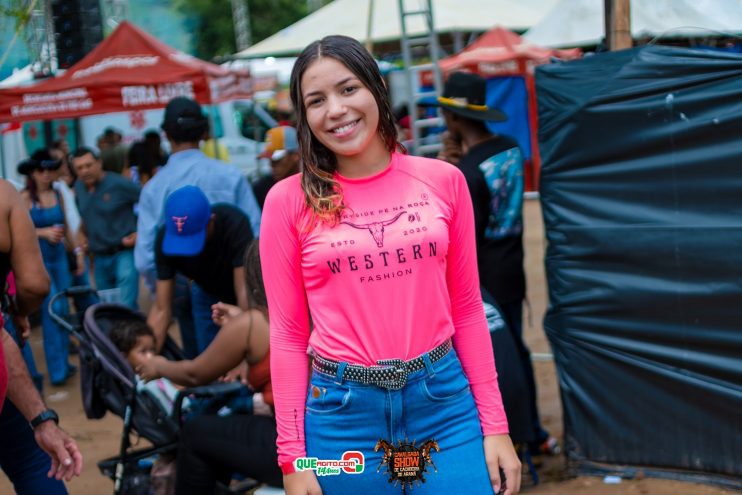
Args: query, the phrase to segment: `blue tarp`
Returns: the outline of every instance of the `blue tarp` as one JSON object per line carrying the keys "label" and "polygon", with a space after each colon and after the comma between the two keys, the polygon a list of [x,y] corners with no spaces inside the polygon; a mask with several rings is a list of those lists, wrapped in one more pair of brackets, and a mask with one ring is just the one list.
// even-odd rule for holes
{"label": "blue tarp", "polygon": [[502,110],[508,117],[508,121],[493,123],[488,123],[488,127],[495,133],[510,136],[518,142],[525,160],[530,160],[532,156],[530,123],[528,117],[528,95],[524,76],[511,76],[509,77],[496,77],[487,81],[487,105]]}

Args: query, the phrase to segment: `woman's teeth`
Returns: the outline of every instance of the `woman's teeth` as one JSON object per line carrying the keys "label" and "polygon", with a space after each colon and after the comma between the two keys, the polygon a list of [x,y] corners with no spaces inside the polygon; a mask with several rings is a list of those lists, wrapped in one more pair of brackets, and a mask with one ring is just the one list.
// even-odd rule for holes
{"label": "woman's teeth", "polygon": [[353,122],[338,128],[333,129],[333,133],[337,134],[341,134],[346,132],[350,130],[355,126],[357,122]]}

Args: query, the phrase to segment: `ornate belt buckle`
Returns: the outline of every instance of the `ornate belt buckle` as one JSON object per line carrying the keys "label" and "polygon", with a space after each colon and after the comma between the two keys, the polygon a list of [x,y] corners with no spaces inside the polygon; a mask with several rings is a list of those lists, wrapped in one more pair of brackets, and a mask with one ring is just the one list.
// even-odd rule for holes
{"label": "ornate belt buckle", "polygon": [[404,362],[400,359],[390,359],[386,360],[380,360],[376,363],[384,368],[391,368],[391,372],[393,373],[393,378],[386,380],[379,380],[378,385],[389,390],[399,390],[405,386],[407,379],[407,371],[404,366]]}

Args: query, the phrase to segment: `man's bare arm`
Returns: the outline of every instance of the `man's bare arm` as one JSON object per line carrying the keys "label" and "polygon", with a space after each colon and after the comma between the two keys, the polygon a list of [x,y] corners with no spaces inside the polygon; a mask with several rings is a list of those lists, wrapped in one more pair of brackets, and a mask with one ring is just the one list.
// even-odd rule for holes
{"label": "man's bare arm", "polygon": [[11,239],[10,252],[11,267],[15,275],[16,287],[16,302],[17,310],[20,315],[27,315],[39,308],[42,302],[48,293],[50,285],[49,277],[44,267],[37,236],[28,212],[18,192],[7,181],[0,181],[0,196],[7,205],[8,209],[8,227]]}
{"label": "man's bare arm", "polygon": [[[8,369],[8,380],[7,397],[29,422],[35,418],[47,408],[33,383],[20,351],[15,342],[6,330],[2,329],[2,345]],[[83,466],[83,458],[74,440],[53,421],[45,421],[34,428],[34,434],[37,444],[52,458],[52,466],[47,476],[69,481],[74,476],[79,476]]]}
{"label": "man's bare arm", "polygon": [[147,321],[154,331],[156,343],[156,347],[159,353],[164,343],[170,323],[172,315],[172,303],[175,283],[173,278],[169,280],[158,280],[156,284],[156,293],[155,302],[150,310]]}

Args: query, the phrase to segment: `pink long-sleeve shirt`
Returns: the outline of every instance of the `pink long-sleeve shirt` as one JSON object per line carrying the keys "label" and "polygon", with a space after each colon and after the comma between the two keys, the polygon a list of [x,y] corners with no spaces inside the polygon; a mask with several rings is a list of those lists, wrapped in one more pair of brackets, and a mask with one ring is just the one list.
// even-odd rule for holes
{"label": "pink long-sleeve shirt", "polygon": [[[260,251],[270,316],[271,369],[277,422],[279,461],[281,465],[306,455],[303,418],[308,384],[308,349],[325,358],[368,366],[382,359],[411,359],[431,350],[451,337],[473,392],[484,435],[509,432],[498,386],[495,365],[479,288],[472,204],[465,179],[459,170],[445,162],[393,153],[388,168],[376,175],[359,179],[336,177],[342,188],[346,207],[339,225],[313,224],[297,174],[274,185],[266,199],[261,228]],[[310,334],[309,312],[314,328]]]}

